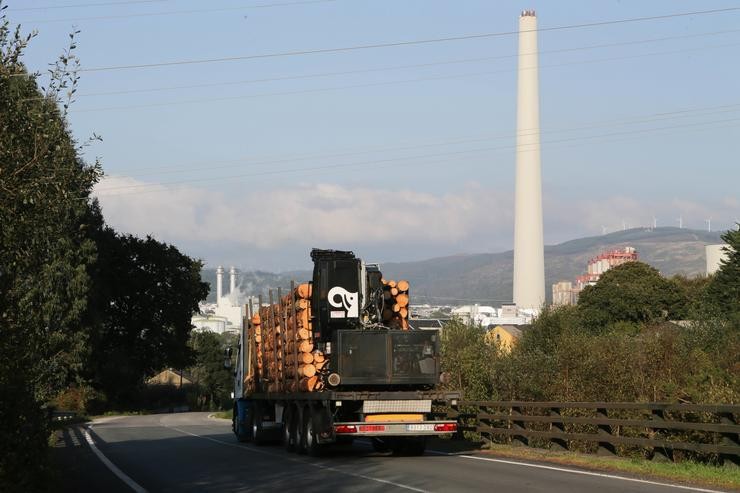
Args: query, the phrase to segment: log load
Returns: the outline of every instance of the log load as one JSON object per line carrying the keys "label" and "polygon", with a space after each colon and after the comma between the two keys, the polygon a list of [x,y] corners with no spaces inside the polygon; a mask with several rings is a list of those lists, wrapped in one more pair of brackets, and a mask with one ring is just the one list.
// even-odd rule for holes
{"label": "log load", "polygon": [[396,281],[382,279],[384,293],[383,291],[384,308],[382,312],[382,316],[383,322],[391,328],[396,329],[408,330],[409,326],[408,320],[409,316],[408,303],[409,305],[409,282],[405,280]]}
{"label": "log load", "polygon": [[313,392],[324,388],[324,369],[328,370],[328,360],[322,352],[316,350],[312,335],[311,318],[311,301],[312,287],[309,282],[297,286],[283,297],[280,292],[273,303],[273,291],[269,297],[271,303],[260,307],[255,314],[248,318],[247,333],[255,355],[255,371],[245,377],[245,383],[249,389],[258,389],[269,392]]}

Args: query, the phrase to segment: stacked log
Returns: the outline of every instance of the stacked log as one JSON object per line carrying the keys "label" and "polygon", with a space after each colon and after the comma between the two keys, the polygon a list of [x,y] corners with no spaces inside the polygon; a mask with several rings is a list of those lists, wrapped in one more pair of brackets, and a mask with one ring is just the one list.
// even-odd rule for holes
{"label": "stacked log", "polygon": [[384,307],[382,315],[383,320],[390,328],[397,329],[408,330],[409,326],[408,320],[409,316],[409,285],[408,281],[402,280],[397,282],[393,280],[387,280],[383,279],[383,289]]}
{"label": "stacked log", "polygon": [[260,307],[259,311],[250,319],[247,329],[255,357],[256,376],[248,373],[245,377],[246,388],[258,388],[263,391],[275,392],[317,391],[324,388],[323,374],[328,362],[324,354],[315,347],[311,324],[311,284],[301,284],[284,296],[278,291],[277,302],[273,303],[272,294],[270,291],[270,304]]}

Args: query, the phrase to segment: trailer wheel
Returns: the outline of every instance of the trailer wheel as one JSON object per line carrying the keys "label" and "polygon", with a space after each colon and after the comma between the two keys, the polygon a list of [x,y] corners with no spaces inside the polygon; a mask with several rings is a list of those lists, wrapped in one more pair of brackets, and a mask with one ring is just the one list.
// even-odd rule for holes
{"label": "trailer wheel", "polygon": [[307,415],[304,415],[305,427],[305,445],[306,453],[315,457],[322,455],[325,448],[323,445],[318,442],[317,436],[320,429],[320,424],[323,417],[322,415],[324,412],[323,408],[306,408]]}
{"label": "trailer wheel", "polygon": [[251,420],[252,424],[252,440],[254,444],[260,446],[266,443],[265,437],[265,433],[262,422],[263,414],[262,406],[257,402],[252,403],[252,416]]}
{"label": "trailer wheel", "polygon": [[310,411],[308,407],[304,408],[297,407],[295,411],[295,428],[296,432],[295,449],[300,454],[306,454],[306,429],[305,422],[310,416]]}
{"label": "trailer wheel", "polygon": [[287,406],[283,414],[283,441],[286,451],[291,452],[295,452],[297,447],[296,440],[297,440],[296,433],[296,414],[297,414],[292,406]]}

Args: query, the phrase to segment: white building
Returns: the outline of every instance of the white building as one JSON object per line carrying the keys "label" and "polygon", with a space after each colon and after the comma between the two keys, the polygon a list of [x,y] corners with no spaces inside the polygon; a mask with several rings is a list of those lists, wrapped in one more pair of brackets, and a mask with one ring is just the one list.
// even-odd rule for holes
{"label": "white building", "polygon": [[525,325],[531,323],[533,319],[537,314],[538,310],[533,308],[525,309],[518,309],[515,304],[504,305],[500,308],[489,306],[475,304],[461,306],[452,310],[452,316],[460,318],[466,323],[470,323],[486,327],[493,325]]}
{"label": "white building", "polygon": [[198,330],[207,330],[218,333],[231,332],[238,332],[242,330],[244,318],[246,314],[246,302],[252,303],[252,298],[244,296],[237,287],[236,270],[232,265],[229,271],[230,280],[229,285],[229,294],[223,295],[223,278],[224,270],[222,266],[218,266],[217,270],[216,291],[216,303],[200,304],[201,313],[192,317],[191,322]]}

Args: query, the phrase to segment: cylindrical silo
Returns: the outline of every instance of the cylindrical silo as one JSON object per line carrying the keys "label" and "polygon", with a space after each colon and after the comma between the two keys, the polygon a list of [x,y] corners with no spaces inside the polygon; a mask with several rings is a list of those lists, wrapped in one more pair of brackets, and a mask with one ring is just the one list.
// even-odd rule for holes
{"label": "cylindrical silo", "polygon": [[721,266],[722,260],[726,259],[728,255],[724,249],[727,245],[723,244],[705,245],[706,261],[706,274],[709,275],[714,274]]}

